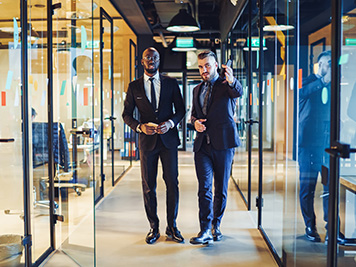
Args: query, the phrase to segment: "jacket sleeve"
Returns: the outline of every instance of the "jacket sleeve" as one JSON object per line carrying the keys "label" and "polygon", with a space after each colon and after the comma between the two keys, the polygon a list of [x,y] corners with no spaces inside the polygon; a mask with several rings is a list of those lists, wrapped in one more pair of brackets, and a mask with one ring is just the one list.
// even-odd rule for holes
{"label": "jacket sleeve", "polygon": [[239,82],[237,78],[235,78],[235,80],[232,85],[228,85],[228,93],[231,98],[235,98],[239,97],[243,95],[243,89],[241,83]]}
{"label": "jacket sleeve", "polygon": [[308,98],[311,94],[320,90],[325,86],[321,80],[320,78],[314,79],[316,80],[311,80],[311,78],[307,78],[303,83],[303,87],[299,90],[299,97],[302,99]]}
{"label": "jacket sleeve", "polygon": [[138,125],[139,125],[139,121],[134,118],[133,115],[136,105],[133,93],[132,85],[130,84],[128,89],[124,103],[124,110],[122,114],[122,117],[125,123],[131,128],[132,128],[135,132]]}
{"label": "jacket sleeve", "polygon": [[171,119],[174,123],[175,126],[182,120],[186,112],[184,102],[181,94],[180,89],[176,80],[173,80],[172,84],[173,88],[173,101],[175,112],[172,117]]}

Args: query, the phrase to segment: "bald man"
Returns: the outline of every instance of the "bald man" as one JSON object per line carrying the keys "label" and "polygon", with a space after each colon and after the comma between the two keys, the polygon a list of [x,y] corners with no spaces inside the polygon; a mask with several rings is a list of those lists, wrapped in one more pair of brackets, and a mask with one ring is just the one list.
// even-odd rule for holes
{"label": "bald man", "polygon": [[[159,225],[159,219],[157,215],[157,201],[156,192],[158,160],[161,160],[163,172],[163,178],[166,185],[166,195],[167,221],[166,234],[169,239],[179,243],[185,242],[177,227],[176,222],[178,211],[179,194],[178,181],[178,151],[177,147],[181,144],[178,136],[177,125],[181,121],[185,114],[185,108],[182,96],[176,79],[161,75],[158,71],[160,60],[160,56],[157,50],[152,47],[148,47],[143,53],[141,63],[144,68],[144,75],[138,79],[130,83],[127,92],[126,98],[124,104],[124,110],[122,115],[125,123],[139,134],[139,145],[142,182],[145,210],[151,228],[146,237],[146,243],[150,244],[154,244],[160,236]],[[136,106],[140,115],[139,121],[133,117],[133,113]]]}

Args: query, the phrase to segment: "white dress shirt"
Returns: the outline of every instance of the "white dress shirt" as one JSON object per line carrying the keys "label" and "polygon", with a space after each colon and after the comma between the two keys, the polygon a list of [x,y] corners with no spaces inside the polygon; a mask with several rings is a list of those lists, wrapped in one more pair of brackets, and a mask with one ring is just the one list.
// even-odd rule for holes
{"label": "white dress shirt", "polygon": [[[159,73],[158,71],[154,76],[151,77],[149,76],[144,73],[144,86],[146,95],[149,101],[151,102],[151,83],[150,78],[154,78],[153,82],[154,86],[155,93],[156,99],[156,108],[157,110],[159,106],[161,87],[161,83]],[[171,123],[171,128],[173,128],[175,124],[174,123],[171,119],[167,120]]]}
{"label": "white dress shirt", "polygon": [[159,104],[161,87],[161,83],[159,75],[159,72],[158,72],[153,76],[151,77],[145,74],[144,75],[144,86],[146,95],[150,102],[151,102],[151,83],[150,78],[154,78],[153,82],[154,86],[155,93],[156,99],[156,109],[158,109]]}

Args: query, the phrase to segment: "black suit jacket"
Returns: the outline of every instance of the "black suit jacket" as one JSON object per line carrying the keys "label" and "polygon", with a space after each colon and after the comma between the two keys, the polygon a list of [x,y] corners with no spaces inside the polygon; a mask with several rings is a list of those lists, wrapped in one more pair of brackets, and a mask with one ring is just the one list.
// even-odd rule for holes
{"label": "black suit jacket", "polygon": [[[124,110],[122,116],[125,123],[134,130],[136,131],[138,124],[151,122],[159,124],[170,119],[174,122],[175,126],[166,133],[160,136],[165,147],[171,149],[178,146],[180,142],[178,135],[177,126],[184,116],[185,114],[185,108],[181,93],[176,79],[166,76],[160,75],[161,85],[161,89],[159,101],[158,112],[156,115],[151,104],[146,95],[144,87],[144,79],[142,77],[130,83],[127,92],[126,98],[124,104]],[[139,136],[139,148],[142,150],[149,151],[153,150],[157,142],[158,134],[155,134],[151,136],[141,133]],[[140,115],[140,121],[136,120],[133,116],[133,113],[136,106]]]}
{"label": "black suit jacket", "polygon": [[205,123],[206,131],[202,133],[197,132],[197,136],[194,142],[194,152],[199,151],[205,135],[208,134],[212,145],[214,149],[219,150],[236,147],[240,145],[240,141],[237,130],[236,124],[233,118],[236,104],[236,98],[241,96],[243,92],[242,86],[237,79],[231,87],[226,80],[224,80],[219,77],[212,89],[211,96],[208,108],[208,112],[206,116],[204,116],[199,100],[199,96],[202,88],[203,83],[201,83],[193,89],[193,103],[192,108],[191,119],[193,126],[196,119],[208,119]]}

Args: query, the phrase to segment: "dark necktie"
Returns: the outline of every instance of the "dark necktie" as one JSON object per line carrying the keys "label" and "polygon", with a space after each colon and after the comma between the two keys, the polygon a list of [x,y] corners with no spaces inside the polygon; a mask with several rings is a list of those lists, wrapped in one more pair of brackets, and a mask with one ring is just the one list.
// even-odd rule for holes
{"label": "dark necktie", "polygon": [[203,103],[202,111],[205,116],[207,115],[207,111],[209,102],[210,92],[211,94],[211,89],[212,87],[210,82],[208,82],[206,86],[207,86],[206,92]]}
{"label": "dark necktie", "polygon": [[151,83],[151,104],[155,112],[156,112],[156,98],[155,93],[154,84],[153,82],[154,78],[149,78],[149,79]]}

